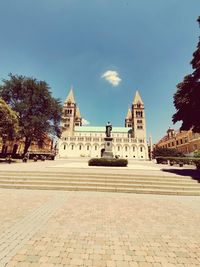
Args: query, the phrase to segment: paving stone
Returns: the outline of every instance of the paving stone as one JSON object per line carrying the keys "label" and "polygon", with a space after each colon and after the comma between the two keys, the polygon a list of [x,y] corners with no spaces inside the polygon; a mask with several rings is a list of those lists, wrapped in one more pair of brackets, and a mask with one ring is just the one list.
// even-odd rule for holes
{"label": "paving stone", "polygon": [[6,190],[0,189],[0,204],[2,208],[5,202],[7,208],[0,211],[0,221],[4,227],[2,232],[0,228],[0,266],[17,267],[21,265],[45,267],[66,266],[116,267],[120,266],[137,267],[171,267],[175,266],[184,267],[200,266],[200,230],[198,226],[200,219],[200,197],[166,196],[125,194],[85,192],[73,192],[18,190]]}

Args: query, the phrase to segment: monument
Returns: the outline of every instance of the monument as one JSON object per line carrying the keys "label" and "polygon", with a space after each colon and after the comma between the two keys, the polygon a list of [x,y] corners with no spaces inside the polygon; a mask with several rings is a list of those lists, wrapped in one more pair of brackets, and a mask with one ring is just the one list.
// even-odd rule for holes
{"label": "monument", "polygon": [[104,147],[105,150],[103,151],[102,156],[104,158],[113,158],[112,145],[113,138],[111,137],[112,125],[109,121],[106,125],[106,133],[105,131],[106,137],[104,139],[105,142]]}

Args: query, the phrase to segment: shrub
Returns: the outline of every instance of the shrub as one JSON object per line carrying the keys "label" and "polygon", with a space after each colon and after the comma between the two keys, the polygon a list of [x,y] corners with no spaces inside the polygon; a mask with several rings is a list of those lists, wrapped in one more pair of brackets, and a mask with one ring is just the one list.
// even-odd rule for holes
{"label": "shrub", "polygon": [[46,160],[46,156],[42,155],[41,156],[41,161],[45,161]]}
{"label": "shrub", "polygon": [[28,158],[26,157],[27,156],[23,157],[22,161],[25,162],[27,162]]}
{"label": "shrub", "polygon": [[194,153],[194,157],[196,158],[200,158],[200,148],[198,151],[197,149]]}
{"label": "shrub", "polygon": [[128,164],[128,160],[126,159],[107,158],[93,158],[89,160],[88,163],[89,166],[109,166],[122,167],[126,167]]}
{"label": "shrub", "polygon": [[175,164],[179,164],[179,166],[183,166],[183,164],[192,164],[196,165],[197,169],[200,169],[200,158],[196,158],[192,157],[194,158],[189,157],[191,158],[183,157],[156,157],[157,163],[160,164],[167,164],[168,162],[168,160],[171,166]]}
{"label": "shrub", "polygon": [[154,148],[153,152],[153,156],[154,158],[159,157],[182,157],[184,156],[183,153],[179,152],[177,149],[173,148],[163,148],[157,147],[155,148]]}
{"label": "shrub", "polygon": [[194,160],[193,161],[196,166],[197,170],[200,170],[200,158],[194,158]]}

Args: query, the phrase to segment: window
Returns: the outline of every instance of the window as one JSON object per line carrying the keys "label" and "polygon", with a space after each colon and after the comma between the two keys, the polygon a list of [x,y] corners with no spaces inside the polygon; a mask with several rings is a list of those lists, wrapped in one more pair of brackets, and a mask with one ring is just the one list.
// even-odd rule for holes
{"label": "window", "polygon": [[71,145],[71,150],[75,149],[74,148],[74,145]]}
{"label": "window", "polygon": [[136,111],[136,117],[139,118],[143,117],[143,112],[141,111]]}
{"label": "window", "polygon": [[125,151],[127,151],[127,146],[125,146]]}
{"label": "window", "polygon": [[66,145],[64,145],[64,151],[66,149]]}
{"label": "window", "polygon": [[140,152],[144,151],[143,150],[142,146],[141,148],[140,146]]}
{"label": "window", "polygon": [[176,144],[177,146],[179,143],[177,139]]}
{"label": "window", "polygon": [[135,147],[133,147],[133,153],[135,151]]}
{"label": "window", "polygon": [[138,129],[143,129],[143,126],[142,125],[138,125],[137,128]]}
{"label": "window", "polygon": [[181,139],[180,138],[180,143],[183,144],[183,140]]}
{"label": "window", "polygon": [[89,145],[87,145],[87,150],[89,150]]}
{"label": "window", "polygon": [[97,150],[97,146],[95,146],[95,150]]}
{"label": "window", "polygon": [[118,151],[120,151],[120,146],[118,146]]}
{"label": "window", "polygon": [[142,120],[137,120],[137,123],[142,123]]}

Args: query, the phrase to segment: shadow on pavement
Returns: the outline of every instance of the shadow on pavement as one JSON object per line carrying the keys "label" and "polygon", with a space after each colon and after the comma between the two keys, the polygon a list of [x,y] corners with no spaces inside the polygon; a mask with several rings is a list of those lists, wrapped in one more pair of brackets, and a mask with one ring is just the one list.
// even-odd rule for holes
{"label": "shadow on pavement", "polygon": [[189,176],[193,179],[198,181],[200,184],[200,172],[198,170],[190,169],[161,169],[161,171],[166,172],[172,173],[177,175],[184,176]]}

